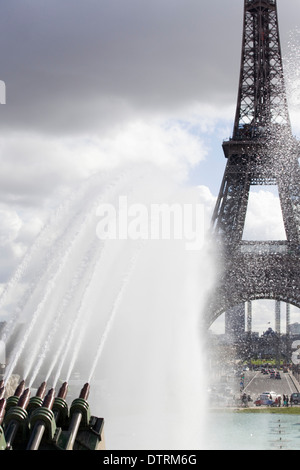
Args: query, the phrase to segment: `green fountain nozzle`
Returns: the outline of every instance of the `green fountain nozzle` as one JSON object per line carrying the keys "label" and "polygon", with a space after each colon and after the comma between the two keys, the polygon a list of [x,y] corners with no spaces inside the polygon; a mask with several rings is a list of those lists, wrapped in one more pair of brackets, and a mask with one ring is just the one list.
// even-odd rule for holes
{"label": "green fountain nozzle", "polygon": [[4,419],[5,413],[6,404],[6,400],[3,398],[1,398],[0,401],[0,426],[1,426]]}
{"label": "green fountain nozzle", "polygon": [[53,388],[49,390],[47,395],[45,397],[43,403],[43,407],[47,408],[51,410],[52,408],[55,396],[55,391]]}
{"label": "green fountain nozzle", "polygon": [[43,403],[43,400],[45,396],[46,390],[46,382],[43,382],[38,389],[35,396],[30,399],[27,410],[29,415],[37,408],[41,407]]}
{"label": "green fountain nozzle", "polygon": [[81,390],[79,397],[80,398],[86,400],[88,399],[89,394],[90,390],[90,386],[89,383],[86,383]]}
{"label": "green fountain nozzle", "polygon": [[0,450],[5,450],[6,448],[6,442],[4,432],[1,426],[5,415],[6,400],[3,398],[1,398],[0,401]]}
{"label": "green fountain nozzle", "polygon": [[37,391],[35,396],[38,397],[42,398],[43,399],[45,395],[46,391],[46,385],[47,385],[45,381],[40,385],[40,386]]}
{"label": "green fountain nozzle", "polygon": [[80,415],[80,420],[79,424],[82,424],[82,426],[87,426],[89,422],[90,417],[89,408],[87,401],[89,395],[90,387],[88,383],[87,382],[81,390],[79,397],[73,401],[71,405],[70,412],[71,418]]}
{"label": "green fountain nozzle", "polygon": [[11,449],[14,440],[21,425],[24,431],[25,424],[27,424],[27,420],[28,414],[26,410],[30,397],[30,390],[26,389],[20,397],[16,406],[10,407],[6,413],[4,420],[5,426],[5,431],[6,449]]}
{"label": "green fountain nozzle", "polygon": [[27,448],[27,450],[38,450],[40,444],[44,434],[47,430],[49,439],[53,439],[56,429],[56,425],[54,415],[52,408],[54,403],[55,395],[55,389],[50,389],[50,390],[44,399],[42,406],[34,410],[30,418],[30,424],[33,428]]}
{"label": "green fountain nozzle", "polygon": [[21,396],[23,393],[25,389],[25,382],[23,379],[17,387],[15,391],[14,396],[21,397]]}
{"label": "green fountain nozzle", "polygon": [[68,391],[68,383],[66,382],[64,382],[60,388],[57,397],[64,399],[66,398]]}
{"label": "green fountain nozzle", "polygon": [[17,406],[19,399],[23,393],[25,389],[25,382],[26,381],[22,380],[15,390],[14,395],[9,397],[7,400],[6,408],[7,412],[10,408]]}
{"label": "green fountain nozzle", "polygon": [[80,393],[79,397],[72,402],[70,410],[70,417],[71,419],[69,429],[69,437],[67,445],[65,450],[73,450],[74,445],[78,430],[80,426],[88,426],[90,419],[90,413],[89,406],[86,400],[87,400],[89,393],[90,387],[87,382],[82,389]]}
{"label": "green fountain nozzle", "polygon": [[30,398],[30,390],[28,387],[22,394],[19,399],[18,404],[17,406],[23,408],[21,409],[26,409]]}
{"label": "green fountain nozzle", "polygon": [[66,423],[68,419],[68,407],[67,403],[65,399],[67,395],[68,389],[68,383],[64,382],[61,387],[57,396],[55,397],[53,406],[53,410],[55,418],[56,424],[63,427]]}

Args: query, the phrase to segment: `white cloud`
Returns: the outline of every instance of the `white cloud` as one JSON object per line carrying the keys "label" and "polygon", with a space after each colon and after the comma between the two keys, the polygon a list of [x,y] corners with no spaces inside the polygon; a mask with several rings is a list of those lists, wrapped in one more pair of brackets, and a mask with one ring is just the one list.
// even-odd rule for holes
{"label": "white cloud", "polygon": [[192,134],[186,129],[180,126],[179,122],[170,123],[136,120],[122,127],[115,135],[104,138],[98,141],[100,153],[104,161],[116,166],[128,163],[150,163],[169,171],[179,180],[185,180],[187,176],[187,172],[195,165],[204,159],[207,152],[204,144],[200,138]]}
{"label": "white cloud", "polygon": [[15,211],[8,212],[3,209],[0,209],[0,217],[1,221],[0,230],[0,245],[3,246],[15,240],[22,226],[22,222],[21,219]]}
{"label": "white cloud", "polygon": [[243,237],[246,240],[285,240],[286,236],[284,228],[282,215],[279,198],[274,192],[262,189],[259,189],[258,191],[250,193]]}
{"label": "white cloud", "polygon": [[20,204],[24,203],[29,200],[31,204],[40,205],[46,197],[55,195],[60,186],[66,185],[72,185],[85,178],[95,171],[113,169],[131,164],[150,163],[173,174],[179,180],[185,180],[190,169],[205,158],[207,152],[204,142],[196,135],[190,132],[188,128],[180,126],[180,122],[161,119],[148,120],[136,119],[119,126],[111,132],[100,134],[83,134],[72,138],[21,132],[9,134],[0,140],[0,160],[1,164],[0,185],[0,192],[3,198],[9,200],[17,198]]}
{"label": "white cloud", "polygon": [[1,221],[0,230],[0,256],[1,260],[0,271],[0,282],[5,282],[12,273],[26,252],[29,246],[33,243],[41,228],[43,223],[42,219],[35,214],[31,213],[20,214],[15,210],[10,207],[3,205],[0,209],[0,217]]}
{"label": "white cloud", "polygon": [[[2,271],[2,278],[10,274],[51,213],[90,176],[96,173],[126,169],[140,165],[149,165],[166,174],[169,180],[186,184],[190,170],[205,158],[207,150],[201,138],[197,135],[184,122],[184,125],[175,119],[152,118],[147,120],[137,119],[130,121],[126,124],[118,126],[109,132],[101,134],[81,134],[74,138],[23,132],[9,133],[0,139],[0,161],[2,170],[0,176],[0,192],[4,217],[2,217],[2,238],[9,253],[9,243],[12,251]],[[155,194],[156,180],[151,190]]]}

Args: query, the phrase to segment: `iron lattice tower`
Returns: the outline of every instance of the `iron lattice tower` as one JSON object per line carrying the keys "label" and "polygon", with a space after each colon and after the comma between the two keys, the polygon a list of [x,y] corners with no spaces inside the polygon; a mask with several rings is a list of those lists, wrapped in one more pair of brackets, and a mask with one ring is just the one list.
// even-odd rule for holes
{"label": "iron lattice tower", "polygon": [[[240,76],[237,105],[232,138],[223,143],[223,149],[227,162],[222,183],[212,219],[212,231],[217,243],[222,266],[217,285],[209,303],[207,319],[209,326],[223,312],[238,304],[257,299],[270,299],[281,300],[300,307],[300,191],[299,144],[293,136],[289,117],[283,72],[276,0],[244,0],[244,22]],[[251,185],[277,185],[286,235],[286,240],[270,241],[244,241],[243,237],[249,194]]]}

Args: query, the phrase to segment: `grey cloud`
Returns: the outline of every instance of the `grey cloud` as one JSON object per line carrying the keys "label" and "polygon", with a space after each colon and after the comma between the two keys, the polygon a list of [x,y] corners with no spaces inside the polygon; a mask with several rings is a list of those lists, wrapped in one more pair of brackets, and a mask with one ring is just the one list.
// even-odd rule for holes
{"label": "grey cloud", "polygon": [[[7,85],[7,107],[1,117],[1,125],[24,128],[32,127],[58,132],[93,128],[126,116],[118,113],[118,108],[123,104],[123,111],[134,109],[138,112],[164,110],[197,100],[213,102],[235,97],[235,86],[231,87],[232,77],[236,77],[239,58],[242,7],[229,9],[225,2],[204,2],[192,0],[155,0],[151,2],[132,0],[91,0],[79,1],[17,2],[13,0],[7,3],[2,2],[2,12],[0,22],[0,52],[3,78]],[[238,40],[237,44],[232,40],[235,36]]]}
{"label": "grey cloud", "polygon": [[[111,123],[119,118],[118,109],[121,103],[140,112],[176,107],[195,100],[213,103],[235,101],[238,78],[241,41],[243,1],[239,0],[218,0],[213,2],[189,0],[79,0],[75,2],[70,0],[33,1],[1,0],[0,5],[0,40],[1,78],[7,83],[7,109],[1,113],[1,125],[26,128],[32,127],[58,132],[83,129]],[[280,19],[283,30],[293,26],[300,8],[296,0],[279,1]]]}
{"label": "grey cloud", "polygon": [[[57,133],[101,129],[127,117],[132,112],[140,113],[164,111],[197,101],[216,105],[235,101],[238,81],[241,41],[243,0],[217,0],[213,2],[190,0],[80,0],[23,1],[0,1],[0,41],[1,75],[7,86],[7,106],[0,116],[0,126],[26,129],[31,128]],[[292,28],[300,8],[295,0],[279,1],[282,29]]]}

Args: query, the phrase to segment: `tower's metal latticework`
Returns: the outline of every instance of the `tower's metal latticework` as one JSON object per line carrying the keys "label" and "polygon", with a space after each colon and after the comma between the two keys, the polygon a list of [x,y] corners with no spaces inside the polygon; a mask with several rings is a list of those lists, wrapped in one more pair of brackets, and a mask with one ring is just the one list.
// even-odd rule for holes
{"label": "tower's metal latticework", "polygon": [[[289,117],[283,72],[276,0],[244,0],[244,22],[240,76],[237,105],[232,138],[222,144],[227,163],[212,219],[212,231],[216,240],[222,267],[214,293],[208,307],[207,318],[209,326],[223,312],[238,304],[260,298],[281,300],[300,307],[300,189],[299,144],[293,136]],[[286,235],[286,240],[270,241],[243,241],[243,233],[250,189],[251,185],[277,185]]]}

